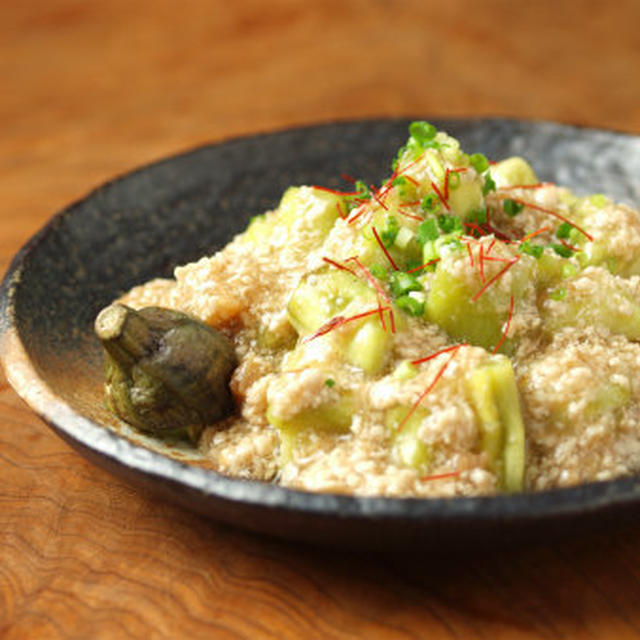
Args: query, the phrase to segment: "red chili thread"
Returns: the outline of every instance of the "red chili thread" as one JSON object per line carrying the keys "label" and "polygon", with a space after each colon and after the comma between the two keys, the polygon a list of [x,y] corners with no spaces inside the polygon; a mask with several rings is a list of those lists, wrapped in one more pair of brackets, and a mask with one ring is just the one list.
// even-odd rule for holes
{"label": "red chili thread", "polygon": [[397,266],[381,239],[376,228],[372,225],[372,230],[375,238],[385,255],[393,269],[396,271],[399,270]]}
{"label": "red chili thread", "polygon": [[435,258],[422,265],[413,268],[408,270],[406,273],[412,273],[423,269],[434,264],[435,264],[441,260],[440,258]]}
{"label": "red chili thread", "polygon": [[570,244],[563,239],[558,239],[561,244],[567,248],[575,252],[579,252],[582,250],[581,249]]}
{"label": "red chili thread", "polygon": [[341,174],[340,174],[343,179],[353,184],[354,184],[358,181],[356,179],[345,172],[341,172]]}
{"label": "red chili thread", "polygon": [[388,206],[384,203],[383,199],[381,198],[373,185],[370,185],[370,191],[372,199],[374,199],[383,209],[388,210]]}
{"label": "red chili thread", "polygon": [[526,184],[514,185],[510,185],[504,186],[499,188],[499,191],[507,190],[528,189],[537,189],[548,186],[553,186],[554,183],[550,182],[541,182],[530,185]]}
{"label": "red chili thread", "polygon": [[551,215],[565,222],[576,229],[585,236],[588,240],[593,242],[594,238],[587,232],[579,226],[570,220],[553,210],[538,205],[534,203],[527,202],[523,200],[514,198],[513,201],[523,205],[526,207]]}
{"label": "red chili thread", "polygon": [[[344,316],[337,316],[332,318],[321,326],[317,331],[309,336],[305,337],[302,341],[304,343],[308,342],[329,332],[335,328],[344,324],[345,320]],[[377,309],[375,311],[377,314]]]}
{"label": "red chili thread", "polygon": [[410,176],[406,175],[402,176],[400,177],[402,177],[410,182],[415,186],[419,186],[419,181],[414,178]]}
{"label": "red chili thread", "polygon": [[504,242],[510,242],[511,238],[500,231],[491,225],[487,223],[483,224],[483,228],[486,234],[493,234],[497,238]]}
{"label": "red chili thread", "polygon": [[[326,334],[333,330],[350,322],[364,318],[379,313],[379,308],[375,308],[349,317],[339,316],[335,316],[325,323],[313,334],[304,338],[302,342],[308,342],[316,338]],[[384,307],[382,311],[386,311],[389,307]]]}
{"label": "red chili thread", "polygon": [[386,332],[387,328],[386,326],[386,322],[384,316],[385,307],[383,307],[379,296],[377,296],[377,308],[380,321],[382,329]]}
{"label": "red chili thread", "polygon": [[512,261],[510,260],[512,259],[495,256],[490,256],[486,254],[486,251],[483,256],[483,259],[485,262],[488,261],[507,263]]}
{"label": "red chili thread", "polygon": [[359,206],[347,220],[348,225],[354,222],[366,213],[372,213],[371,208],[367,207],[366,202],[362,202]]}
{"label": "red chili thread", "polygon": [[403,216],[408,218],[414,220],[421,222],[424,221],[422,217],[411,214],[405,211],[402,207],[398,207],[398,213]]}
{"label": "red chili thread", "polygon": [[476,223],[463,222],[464,226],[473,231],[475,231],[481,235],[486,235],[486,231],[481,226]]}
{"label": "red chili thread", "polygon": [[[392,333],[396,332],[394,315],[391,301],[376,279],[366,267],[361,262],[357,256],[352,256],[345,261],[354,261],[361,270],[368,281],[374,288],[380,297],[381,297],[387,302],[389,313]],[[384,325],[383,315],[381,310],[381,321]]]}
{"label": "red chili thread", "polygon": [[473,297],[471,301],[476,302],[483,293],[519,260],[520,255],[512,260],[499,272],[489,280],[485,284]]}
{"label": "red chili thread", "polygon": [[462,472],[459,470],[457,471],[451,472],[426,476],[420,478],[420,480],[424,482],[458,476]]}
{"label": "red chili thread", "polygon": [[357,277],[357,275],[354,271],[343,265],[335,261],[330,258],[324,257],[322,257],[322,260],[327,263],[341,270],[347,271],[356,277]]}
{"label": "red chili thread", "polygon": [[470,265],[473,270],[474,267],[474,262],[473,253],[471,248],[471,244],[467,241],[466,245],[470,261]]}
{"label": "red chili thread", "polygon": [[394,185],[394,181],[398,175],[398,171],[396,169],[381,188],[379,195],[383,200],[387,195]]}
{"label": "red chili thread", "polygon": [[448,211],[450,211],[449,205],[443,195],[438,188],[436,184],[432,181],[431,180],[431,185],[436,194],[443,205],[447,210]]}
{"label": "red chili thread", "polygon": [[485,282],[484,265],[484,245],[480,245],[479,254],[479,271],[481,282],[483,283]]}
{"label": "red chili thread", "polygon": [[420,395],[399,424],[397,428],[398,434],[415,411],[426,395],[432,390],[443,375],[448,366],[459,350],[462,344],[460,344],[449,350],[452,352],[448,359],[440,369],[430,384]]}
{"label": "red chili thread", "polygon": [[[341,270],[351,273],[354,277],[358,278],[358,275],[351,269],[341,264],[336,261],[326,257],[322,257],[323,261]],[[379,311],[382,328],[386,331],[386,324],[384,318],[384,310],[380,302],[380,297],[378,294],[378,311]],[[388,299],[387,297],[388,304],[391,304]],[[390,314],[392,312],[389,307]],[[376,289],[377,293],[378,291],[377,287]]]}
{"label": "red chili thread", "polygon": [[453,169],[447,168],[445,172],[444,185],[444,197],[448,202],[449,197],[450,181],[450,177],[451,173],[460,173],[468,170],[464,167],[460,168]]}
{"label": "red chili thread", "polygon": [[458,349],[462,346],[467,346],[465,342],[464,344],[457,344],[440,350],[425,357],[415,360],[411,361],[411,365],[417,365],[431,360],[441,355]]}
{"label": "red chili thread", "polygon": [[339,202],[337,202],[336,205],[337,210],[339,215],[343,220],[347,218],[348,216],[343,212],[342,207],[341,207]]}
{"label": "red chili thread", "polygon": [[527,235],[520,240],[520,242],[525,242],[530,239],[542,233],[546,232],[550,230],[550,227],[546,226],[531,233]]}
{"label": "red chili thread", "polygon": [[355,196],[360,192],[351,192],[341,191],[321,186],[315,185],[311,188],[318,190],[341,196]]}
{"label": "red chili thread", "polygon": [[493,351],[493,354],[496,354],[506,338],[510,325],[513,316],[514,304],[514,298],[511,294],[510,301],[510,305],[508,317],[505,326],[504,330],[500,339]]}

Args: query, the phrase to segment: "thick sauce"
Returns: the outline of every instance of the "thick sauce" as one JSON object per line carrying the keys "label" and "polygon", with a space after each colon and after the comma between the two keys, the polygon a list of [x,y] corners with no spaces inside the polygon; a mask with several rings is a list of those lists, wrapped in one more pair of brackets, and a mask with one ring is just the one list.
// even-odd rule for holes
{"label": "thick sauce", "polygon": [[463,154],[455,140],[418,123],[390,179],[378,189],[355,188],[351,196],[309,187],[289,190],[277,210],[263,215],[218,254],[175,269],[175,280],[156,280],[131,290],[122,300],[135,308],[154,304],[184,311],[225,332],[233,340],[240,363],[230,382],[238,414],[205,430],[200,445],[221,473],[315,491],[391,496],[455,496],[557,487],[633,473],[640,468],[640,219],[635,211],[599,196],[580,198],[553,184],[541,184],[523,160],[511,159],[489,167],[482,157]]}

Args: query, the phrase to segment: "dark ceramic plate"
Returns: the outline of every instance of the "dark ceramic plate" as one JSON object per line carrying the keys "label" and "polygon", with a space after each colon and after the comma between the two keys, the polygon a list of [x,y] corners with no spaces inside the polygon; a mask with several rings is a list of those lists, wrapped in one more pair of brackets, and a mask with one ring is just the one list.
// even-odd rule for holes
{"label": "dark ceramic plate", "polygon": [[[636,477],[542,493],[491,497],[444,499],[390,499],[311,494],[262,483],[226,478],[210,470],[196,455],[177,446],[165,446],[124,429],[102,408],[102,355],[91,329],[97,311],[131,286],[156,276],[168,276],[174,266],[213,252],[244,227],[250,217],[275,205],[287,185],[308,183],[343,187],[341,171],[377,182],[388,173],[391,158],[406,138],[408,120],[384,120],[330,124],[246,138],[200,148],[146,167],[103,186],[53,218],[16,256],[1,287],[1,356],[11,384],[48,425],[84,455],[118,475],[220,521],[280,537],[353,547],[402,548],[477,544],[482,541],[504,542],[615,521],[639,513],[640,482]],[[628,135],[540,122],[491,119],[435,121],[436,125],[453,133],[469,152],[482,151],[495,160],[517,153],[528,157],[542,179],[564,183],[580,193],[603,192],[636,206],[640,204],[640,139]]]}

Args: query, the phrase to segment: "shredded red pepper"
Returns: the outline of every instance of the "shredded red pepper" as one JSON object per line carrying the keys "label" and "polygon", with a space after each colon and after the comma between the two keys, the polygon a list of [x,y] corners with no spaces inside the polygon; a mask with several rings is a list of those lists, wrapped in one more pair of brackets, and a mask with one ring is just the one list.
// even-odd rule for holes
{"label": "shredded red pepper", "polygon": [[416,365],[429,361],[441,355],[458,349],[462,346],[467,346],[465,342],[465,344],[457,344],[443,349],[429,355],[425,357],[411,361],[411,364]]}
{"label": "shredded red pepper", "polygon": [[500,339],[493,351],[493,354],[496,354],[506,338],[510,325],[513,316],[514,306],[514,299],[513,294],[510,298],[510,305],[508,317],[505,326],[504,330]]}
{"label": "shredded red pepper", "polygon": [[488,261],[501,262],[506,263],[511,262],[511,259],[497,256],[490,256],[485,252],[483,256],[483,261]]}
{"label": "shredded red pepper", "polygon": [[565,222],[576,229],[586,237],[589,241],[593,241],[595,239],[590,234],[575,223],[553,210],[542,206],[519,199],[513,198],[512,200],[529,208],[548,214]]}
{"label": "shredded red pepper", "polygon": [[400,423],[398,425],[397,430],[398,434],[404,427],[406,423],[419,406],[422,401],[435,386],[440,379],[455,356],[461,347],[466,345],[460,344],[446,350],[452,352],[448,359],[440,369],[430,384],[420,395],[411,407]]}
{"label": "shredded red pepper", "polygon": [[[373,198],[383,209],[388,210],[388,207],[381,197],[379,195],[372,184],[370,187],[372,200]],[[388,191],[384,194],[388,193]]]}
{"label": "shredded red pepper", "polygon": [[471,248],[471,244],[467,241],[466,246],[470,261],[470,265],[473,270],[474,267],[474,262],[473,253]]}
{"label": "shredded red pepper", "polygon": [[420,480],[424,482],[442,479],[458,476],[462,472],[459,470],[456,471],[426,476],[421,477]]}
{"label": "shredded red pepper", "polygon": [[345,172],[341,172],[341,174],[340,174],[343,179],[353,184],[354,184],[358,181],[355,178]]}
{"label": "shredded red pepper", "polygon": [[499,191],[507,190],[530,189],[538,189],[544,187],[551,186],[555,183],[549,182],[538,182],[540,183],[530,184],[510,185],[504,186],[499,188]]}
{"label": "shredded red pepper", "polygon": [[361,217],[365,214],[372,214],[372,208],[368,207],[366,202],[363,202],[355,209],[347,220],[347,224],[352,224]]}
{"label": "shredded red pepper", "polygon": [[413,268],[408,270],[406,273],[413,273],[417,271],[419,271],[440,261],[442,259],[438,258],[435,258],[422,265]]}
{"label": "shredded red pepper", "polygon": [[[407,218],[421,222],[423,221],[423,218],[419,216],[406,212],[402,206],[401,206],[397,209],[399,214]],[[408,204],[403,206],[409,206],[409,202]]]}
{"label": "shredded red pepper", "polygon": [[563,239],[558,239],[561,244],[567,248],[575,252],[580,252],[581,250],[580,248],[572,245],[567,242]]}
{"label": "shredded red pepper", "polygon": [[[372,285],[380,297],[387,303],[389,312],[392,333],[396,333],[395,324],[395,320],[391,301],[388,296],[375,277],[371,273],[362,263],[357,256],[352,256],[345,261],[354,261],[359,268],[360,268],[368,282]],[[381,320],[384,328],[384,320],[381,308],[379,303],[379,305]]]}
{"label": "shredded red pepper", "polygon": [[477,301],[480,297],[488,288],[508,271],[520,258],[520,255],[510,261],[503,269],[485,283],[483,287],[473,296],[472,301]]}
{"label": "shredded red pepper", "polygon": [[[308,342],[316,338],[326,334],[333,330],[350,322],[364,318],[379,313],[380,309],[377,307],[375,308],[349,317],[339,316],[335,316],[322,325],[317,331],[310,335],[305,337],[302,342]],[[389,310],[389,307],[384,307],[383,311]]]}
{"label": "shredded red pepper", "polygon": [[536,236],[545,232],[550,231],[550,227],[546,226],[545,226],[523,237],[520,241],[521,242],[525,242]]}
{"label": "shredded red pepper", "polygon": [[380,237],[376,228],[372,225],[372,230],[375,238],[380,247],[384,253],[387,259],[394,270],[397,272],[398,268],[392,257],[385,246]]}
{"label": "shredded red pepper", "polygon": [[330,193],[335,195],[342,196],[346,196],[350,197],[353,196],[358,195],[359,192],[349,192],[337,190],[322,186],[315,185],[311,188],[318,190]]}
{"label": "shredded red pepper", "polygon": [[431,181],[431,185],[434,191],[438,197],[443,206],[448,210],[446,211],[451,211],[447,201],[437,186],[433,181]]}
{"label": "shredded red pepper", "polygon": [[342,207],[341,207],[339,202],[336,203],[336,208],[341,219],[342,217],[343,221],[345,219],[348,217],[346,213],[344,211],[343,213]]}
{"label": "shredded red pepper", "polygon": [[445,172],[444,185],[444,199],[448,202],[449,198],[450,182],[450,175],[453,173],[461,173],[467,170],[464,166],[460,168],[453,169],[447,168]]}
{"label": "shredded red pepper", "polygon": [[347,267],[330,258],[324,257],[322,257],[322,260],[327,263],[341,270],[347,271],[356,277],[357,277],[357,275],[354,271]]}

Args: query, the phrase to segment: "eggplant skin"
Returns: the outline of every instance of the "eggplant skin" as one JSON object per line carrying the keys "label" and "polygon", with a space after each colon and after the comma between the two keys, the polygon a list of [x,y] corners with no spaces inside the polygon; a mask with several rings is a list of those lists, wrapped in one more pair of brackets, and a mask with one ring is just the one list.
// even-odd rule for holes
{"label": "eggplant skin", "polygon": [[138,310],[116,303],[102,310],[95,320],[95,331],[105,350],[106,396],[107,405],[118,417],[143,432],[160,437],[183,436],[196,443],[205,426],[217,422],[233,413],[234,406],[229,386],[231,376],[238,363],[233,344],[225,335],[184,313],[158,307],[149,307]]}

